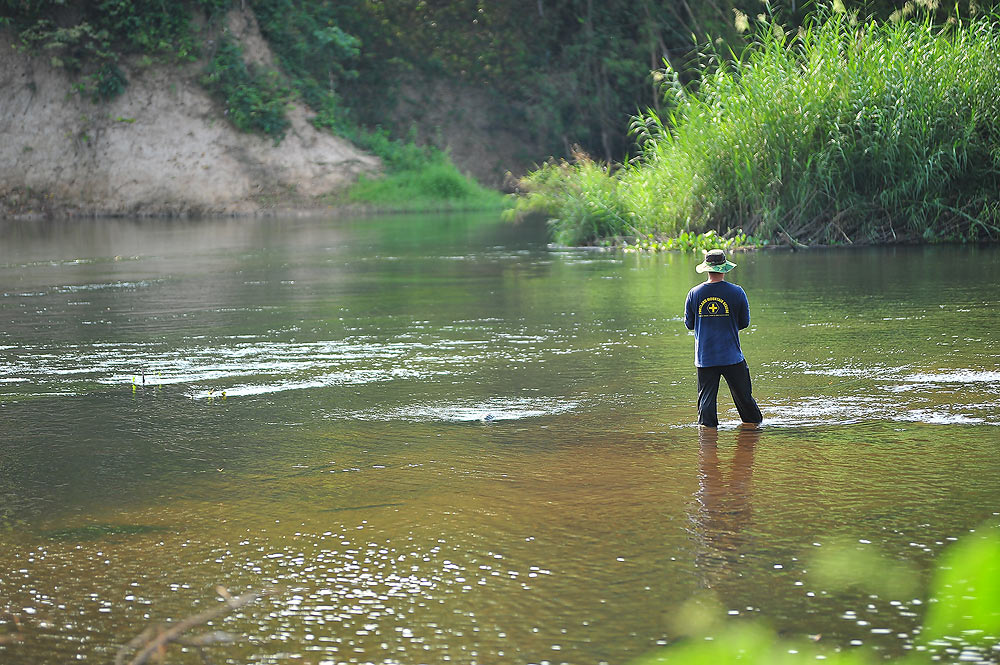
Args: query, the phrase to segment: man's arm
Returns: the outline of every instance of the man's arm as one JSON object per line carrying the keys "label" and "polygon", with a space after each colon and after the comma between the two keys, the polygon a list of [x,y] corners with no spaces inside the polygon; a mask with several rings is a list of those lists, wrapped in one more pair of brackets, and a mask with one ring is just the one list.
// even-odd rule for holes
{"label": "man's arm", "polygon": [[744,290],[741,288],[740,290],[742,294],[742,301],[740,309],[737,315],[737,326],[740,331],[748,327],[750,323],[750,313],[748,300]]}
{"label": "man's arm", "polygon": [[685,315],[684,319],[685,325],[688,330],[694,330],[694,320],[695,316],[693,300],[690,291],[685,302]]}

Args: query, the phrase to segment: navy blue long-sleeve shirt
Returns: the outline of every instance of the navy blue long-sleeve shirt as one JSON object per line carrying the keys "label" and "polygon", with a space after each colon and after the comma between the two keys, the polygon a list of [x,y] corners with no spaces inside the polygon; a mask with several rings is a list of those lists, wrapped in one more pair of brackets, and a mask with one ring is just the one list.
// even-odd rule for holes
{"label": "navy blue long-sleeve shirt", "polygon": [[701,283],[689,291],[685,304],[685,326],[695,332],[695,363],[697,367],[704,367],[736,364],[744,360],[739,341],[738,331],[749,326],[750,321],[749,304],[746,294],[740,286],[723,281]]}

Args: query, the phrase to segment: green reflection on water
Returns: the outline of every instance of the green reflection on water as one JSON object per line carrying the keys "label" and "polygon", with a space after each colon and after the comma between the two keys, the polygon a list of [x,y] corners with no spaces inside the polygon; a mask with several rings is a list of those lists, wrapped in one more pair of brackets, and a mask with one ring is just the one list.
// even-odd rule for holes
{"label": "green reflection on water", "polygon": [[679,317],[685,293],[698,279],[690,255],[639,256],[546,249],[542,228],[505,226],[490,218],[413,216],[372,220],[233,220],[198,222],[77,222],[68,226],[9,226],[0,231],[0,473],[5,544],[0,559],[0,598],[31,627],[24,644],[0,646],[16,662],[64,662],[80,654],[99,660],[152,619],[190,615],[214,597],[213,587],[278,587],[280,592],[223,623],[254,640],[220,650],[238,663],[258,659],[323,661],[620,662],[672,638],[669,611],[706,588],[735,616],[764,615],[783,630],[903,649],[922,609],[912,600],[822,588],[805,573],[813,550],[845,541],[868,544],[925,572],[943,545],[996,510],[998,379],[996,249],[920,248],[745,255],[732,275],[749,293],[754,323],[742,339],[769,428],[752,442],[731,429],[737,418],[726,395],[720,405],[725,425],[710,450],[694,427],[693,344]]}

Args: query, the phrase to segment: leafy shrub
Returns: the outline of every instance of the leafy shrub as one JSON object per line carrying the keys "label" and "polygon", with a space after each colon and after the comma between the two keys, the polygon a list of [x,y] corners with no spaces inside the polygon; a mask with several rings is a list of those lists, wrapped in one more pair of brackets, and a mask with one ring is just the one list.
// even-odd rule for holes
{"label": "leafy shrub", "polygon": [[94,101],[107,101],[117,96],[123,92],[128,83],[124,74],[114,62],[106,62],[94,75]]}
{"label": "leafy shrub", "polygon": [[527,196],[517,201],[517,212],[551,212],[555,216],[548,222],[555,242],[564,245],[577,245],[603,238],[627,235],[640,235],[633,217],[623,204],[617,179],[611,176],[608,167],[592,160],[579,152],[574,165],[564,161],[547,163],[524,178],[520,184],[529,192]]}
{"label": "leafy shrub", "polygon": [[952,639],[959,638],[966,644],[995,649],[1000,635],[1000,534],[995,527],[986,526],[974,535],[966,536],[946,552],[934,575],[931,595],[937,601],[928,608],[922,639],[933,646],[952,647]]}
{"label": "leafy shrub", "polygon": [[241,131],[260,133],[272,137],[278,144],[290,125],[286,112],[291,91],[283,84],[277,72],[263,72],[249,66],[243,61],[241,48],[231,40],[224,38],[219,41],[217,50],[208,67],[202,82],[225,103],[227,117]]}

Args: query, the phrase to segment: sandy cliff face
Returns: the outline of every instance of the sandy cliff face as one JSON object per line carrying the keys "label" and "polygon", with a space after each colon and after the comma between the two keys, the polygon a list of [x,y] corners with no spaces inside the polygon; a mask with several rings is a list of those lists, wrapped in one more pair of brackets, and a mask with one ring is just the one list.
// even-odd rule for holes
{"label": "sandy cliff face", "polygon": [[[313,128],[303,107],[290,110],[291,129],[277,147],[269,138],[240,133],[225,119],[219,106],[198,83],[201,65],[195,63],[183,69],[170,65],[142,69],[121,63],[130,83],[121,96],[103,105],[72,93],[71,80],[41,57],[30,57],[11,48],[11,35],[0,33],[0,214],[7,213],[149,214],[252,213],[283,205],[310,206],[313,197],[350,185],[359,174],[379,170],[379,160],[358,150],[348,142]],[[249,60],[266,63],[270,57],[251,14],[235,12],[227,20],[231,34],[242,41]]]}

